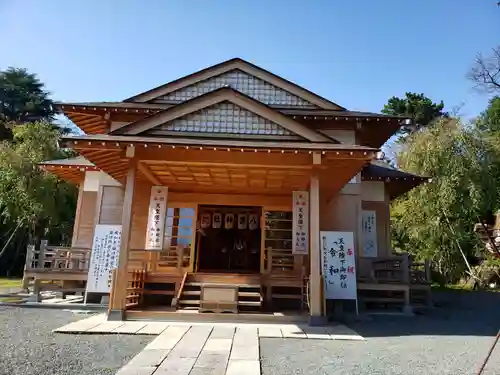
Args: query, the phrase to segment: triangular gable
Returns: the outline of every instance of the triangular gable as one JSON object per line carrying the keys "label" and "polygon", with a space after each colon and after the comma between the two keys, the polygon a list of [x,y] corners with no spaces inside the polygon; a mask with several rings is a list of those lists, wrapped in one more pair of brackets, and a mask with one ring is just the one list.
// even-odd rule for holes
{"label": "triangular gable", "polygon": [[242,134],[241,139],[246,135],[250,138],[257,136],[271,136],[296,138],[300,137],[306,140],[314,142],[334,142],[333,140],[303,125],[259,102],[230,88],[222,88],[183,103],[136,122],[127,125],[120,129],[115,130],[110,134],[137,135],[141,134],[158,135],[166,135],[164,132],[197,133],[201,136],[205,136],[209,133],[214,134]]}
{"label": "triangular gable", "polygon": [[156,103],[178,103],[206,93],[224,86],[229,86],[268,105],[287,107],[317,108],[335,110],[344,110],[346,109],[289,81],[239,58],[236,58],[213,66],[129,98],[123,101],[141,103],[149,102]]}

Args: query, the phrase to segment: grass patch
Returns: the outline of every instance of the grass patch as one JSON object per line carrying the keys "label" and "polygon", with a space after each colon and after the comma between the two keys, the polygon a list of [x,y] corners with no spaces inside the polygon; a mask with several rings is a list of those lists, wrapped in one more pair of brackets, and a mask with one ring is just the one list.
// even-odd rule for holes
{"label": "grass patch", "polygon": [[0,288],[13,288],[20,287],[21,285],[22,280],[20,279],[16,279],[0,278]]}

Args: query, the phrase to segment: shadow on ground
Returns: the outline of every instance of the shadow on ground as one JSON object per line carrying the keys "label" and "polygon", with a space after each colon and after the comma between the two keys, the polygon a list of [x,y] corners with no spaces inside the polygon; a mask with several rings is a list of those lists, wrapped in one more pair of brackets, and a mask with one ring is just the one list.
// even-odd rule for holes
{"label": "shadow on ground", "polygon": [[448,290],[446,291],[434,291],[433,296],[435,303],[435,308],[418,314],[412,317],[380,315],[374,316],[369,320],[348,324],[362,336],[366,338],[417,335],[434,336],[438,335],[449,336],[495,336],[500,328],[500,292]]}

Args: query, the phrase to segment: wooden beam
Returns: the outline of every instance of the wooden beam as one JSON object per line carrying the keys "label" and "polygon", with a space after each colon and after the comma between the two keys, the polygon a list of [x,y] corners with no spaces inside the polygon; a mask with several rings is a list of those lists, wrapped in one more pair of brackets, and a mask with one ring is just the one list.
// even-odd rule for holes
{"label": "wooden beam", "polygon": [[132,210],[137,166],[133,159],[128,166],[125,188],[122,216],[122,228],[120,250],[116,274],[116,290],[113,291],[112,296],[113,298],[110,302],[111,309],[108,315],[108,320],[123,320],[126,301],[126,292],[128,281],[128,269],[127,271],[128,261],[129,245],[131,236],[132,222]]}
{"label": "wooden beam", "polygon": [[163,185],[160,180],[156,177],[146,165],[140,162],[138,164],[138,169],[149,181],[153,183],[153,185],[160,186],[162,186]]}
{"label": "wooden beam", "polygon": [[310,325],[317,325],[324,323],[322,304],[322,288],[320,252],[320,224],[319,220],[320,212],[319,185],[319,177],[315,174],[311,176],[310,183]]}

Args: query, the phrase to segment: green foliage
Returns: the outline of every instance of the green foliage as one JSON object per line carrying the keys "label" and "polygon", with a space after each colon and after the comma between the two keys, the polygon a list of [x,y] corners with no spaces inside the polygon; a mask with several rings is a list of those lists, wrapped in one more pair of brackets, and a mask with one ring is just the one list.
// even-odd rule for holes
{"label": "green foliage", "polygon": [[476,126],[479,130],[487,133],[494,134],[500,134],[500,97],[496,96],[489,101],[489,105],[486,110],[481,113],[476,122]]}
{"label": "green foliage", "polygon": [[400,135],[409,135],[429,125],[436,119],[447,115],[443,111],[444,105],[442,101],[437,104],[423,94],[419,94],[407,92],[404,98],[392,97],[384,107],[381,112],[388,115],[401,116],[405,116],[412,119],[414,123],[407,125],[403,125],[400,130]]}
{"label": "green foliage", "polygon": [[44,120],[51,120],[54,113],[52,108],[53,102],[49,99],[49,94],[44,88],[44,84],[42,84],[35,74],[28,73],[26,69],[19,69],[11,67],[3,71],[0,71],[0,120],[8,122],[24,123],[24,122]]}
{"label": "green foliage", "polygon": [[405,196],[394,202],[392,206],[392,227],[394,246],[413,254],[418,258],[432,259],[436,269],[443,278],[443,282],[454,282],[464,273],[466,266],[462,253],[468,258],[474,257],[478,248],[477,236],[473,233],[473,225],[497,200],[497,182],[494,171],[500,162],[498,149],[476,128],[464,126],[458,119],[445,118],[408,137],[399,154],[397,162],[401,168],[420,175],[433,177],[433,182],[411,191]]}
{"label": "green foliage", "polygon": [[41,161],[69,157],[69,153],[58,148],[57,142],[61,134],[52,124],[45,122],[36,122],[17,126],[13,130],[13,142],[4,141],[0,146],[0,223],[2,230],[0,234],[0,251],[4,246],[7,240],[15,229],[14,240],[7,248],[1,259],[0,265],[8,265],[4,258],[19,258],[19,250],[23,253],[29,239],[34,240],[45,238],[57,243],[70,241],[76,203],[76,187],[59,180],[53,175],[42,171],[38,165]]}

